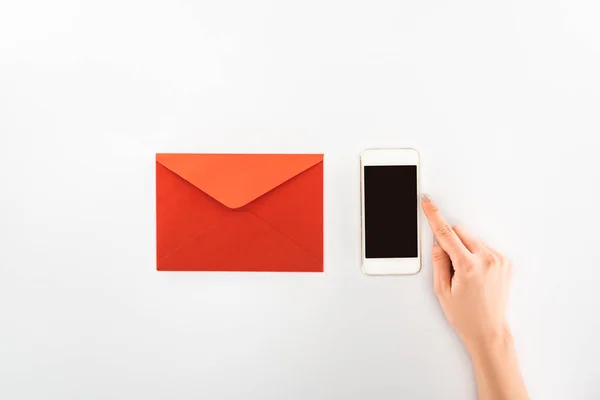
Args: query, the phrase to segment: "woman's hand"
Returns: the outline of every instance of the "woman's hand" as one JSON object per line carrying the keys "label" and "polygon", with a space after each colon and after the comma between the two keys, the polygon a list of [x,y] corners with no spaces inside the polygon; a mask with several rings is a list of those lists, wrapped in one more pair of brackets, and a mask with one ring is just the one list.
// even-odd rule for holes
{"label": "woman's hand", "polygon": [[513,265],[502,254],[488,246],[462,227],[450,227],[431,198],[425,194],[422,199],[422,205],[438,243],[434,245],[432,254],[435,291],[439,300],[445,316],[458,333],[470,354],[474,366],[480,400],[522,400],[529,399],[526,388],[521,376],[511,334],[506,319],[506,310]]}
{"label": "woman's hand", "polygon": [[423,207],[438,243],[434,245],[432,254],[435,290],[445,315],[450,323],[457,331],[468,349],[486,344],[491,341],[502,340],[509,334],[505,316],[512,270],[512,264],[502,254],[486,245],[464,228],[459,226],[450,227],[433,201],[426,194],[423,198]]}

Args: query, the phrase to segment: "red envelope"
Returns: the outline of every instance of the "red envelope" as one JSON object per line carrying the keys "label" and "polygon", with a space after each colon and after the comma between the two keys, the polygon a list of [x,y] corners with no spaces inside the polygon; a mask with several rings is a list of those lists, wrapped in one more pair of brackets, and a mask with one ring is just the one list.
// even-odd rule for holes
{"label": "red envelope", "polygon": [[156,154],[157,250],[157,271],[252,271],[323,272],[323,154]]}

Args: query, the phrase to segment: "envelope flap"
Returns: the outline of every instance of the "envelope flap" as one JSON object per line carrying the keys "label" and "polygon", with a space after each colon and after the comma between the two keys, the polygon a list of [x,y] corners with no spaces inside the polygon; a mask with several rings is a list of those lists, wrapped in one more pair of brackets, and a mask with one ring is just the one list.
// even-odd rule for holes
{"label": "envelope flap", "polygon": [[245,205],[299,174],[319,163],[323,160],[323,154],[156,154],[156,161],[220,202],[229,208],[238,208]]}

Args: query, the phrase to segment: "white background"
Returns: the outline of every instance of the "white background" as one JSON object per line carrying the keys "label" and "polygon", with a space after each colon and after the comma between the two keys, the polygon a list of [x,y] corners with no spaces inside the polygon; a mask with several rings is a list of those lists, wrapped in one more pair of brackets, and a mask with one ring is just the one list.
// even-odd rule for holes
{"label": "white background", "polygon": [[[366,147],[414,146],[422,153],[422,184],[454,222],[463,224],[511,257],[516,262],[510,317],[526,382],[535,399],[600,399],[600,265],[598,261],[600,156],[600,6],[595,0],[269,1],[176,1],[172,0],[38,1],[2,0],[0,8],[0,399],[475,399],[475,387],[468,356],[444,320],[432,290],[429,254],[419,276],[374,279],[360,273],[359,152]],[[155,268],[154,152],[325,152],[325,274],[156,273]],[[423,229],[423,249],[431,247],[430,230]]]}

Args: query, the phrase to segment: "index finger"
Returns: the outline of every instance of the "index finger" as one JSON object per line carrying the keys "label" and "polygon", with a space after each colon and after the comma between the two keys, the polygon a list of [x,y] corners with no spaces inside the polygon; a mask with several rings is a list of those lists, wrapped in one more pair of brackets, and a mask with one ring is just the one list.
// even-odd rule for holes
{"label": "index finger", "polygon": [[452,228],[447,222],[436,205],[428,195],[422,195],[422,206],[434,234],[441,247],[445,250],[453,261],[454,261],[469,254],[468,250]]}

